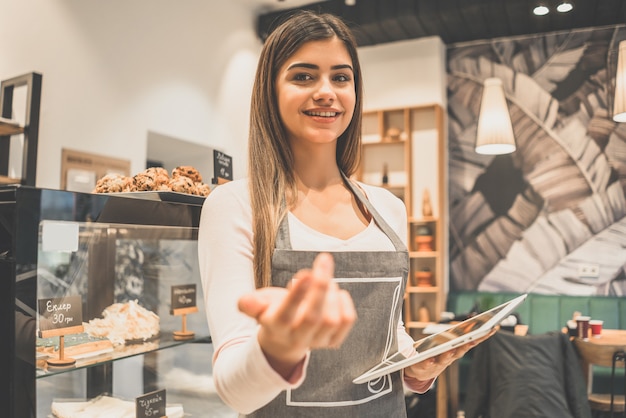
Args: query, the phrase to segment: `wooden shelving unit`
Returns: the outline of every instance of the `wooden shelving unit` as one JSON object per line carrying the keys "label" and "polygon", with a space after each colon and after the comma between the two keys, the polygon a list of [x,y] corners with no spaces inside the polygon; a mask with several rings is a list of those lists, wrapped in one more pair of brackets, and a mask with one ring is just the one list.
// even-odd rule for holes
{"label": "wooden shelving unit", "polygon": [[[13,184],[18,183],[24,185],[35,186],[40,110],[42,83],[42,74],[32,72],[1,81],[0,86],[0,184]],[[20,178],[13,178],[9,176],[11,136],[23,134],[23,156],[22,160]],[[24,116],[25,120],[23,126],[13,119],[13,102],[15,89],[26,88],[26,107]]]}
{"label": "wooden shelving unit", "polygon": [[[361,181],[386,188],[404,201],[408,216],[408,242],[410,261],[410,274],[405,294],[404,313],[405,327],[414,338],[419,338],[427,325],[440,319],[440,313],[444,310],[447,281],[446,254],[447,248],[446,222],[447,170],[447,150],[444,133],[444,112],[439,104],[389,109],[363,112],[361,163],[355,177]],[[428,228],[432,241],[432,248],[426,251],[415,242],[417,236],[423,232]],[[428,269],[433,274],[429,286],[423,280],[418,287],[415,274]],[[424,212],[423,197],[427,189],[432,213]],[[428,319],[424,321],[426,311]]]}

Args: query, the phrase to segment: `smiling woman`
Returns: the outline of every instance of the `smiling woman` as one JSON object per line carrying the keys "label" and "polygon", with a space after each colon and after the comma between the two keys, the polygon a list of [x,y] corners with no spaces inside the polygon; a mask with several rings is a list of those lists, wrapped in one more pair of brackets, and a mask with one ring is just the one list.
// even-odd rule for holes
{"label": "smiling woman", "polygon": [[469,344],[366,383],[354,384],[352,380],[391,354],[412,358],[416,353],[401,320],[402,302],[409,268],[406,207],[403,202],[386,189],[350,180],[358,164],[362,114],[362,78],[355,40],[345,24],[334,15],[298,12],[283,22],[268,36],[260,56],[252,95],[249,143],[249,180],[234,180],[215,189],[203,204],[198,240],[200,268],[209,325],[216,352],[213,358],[215,386],[222,399],[235,410],[250,417],[310,417],[381,416],[406,418],[404,387],[424,393],[443,370],[470,348]]}

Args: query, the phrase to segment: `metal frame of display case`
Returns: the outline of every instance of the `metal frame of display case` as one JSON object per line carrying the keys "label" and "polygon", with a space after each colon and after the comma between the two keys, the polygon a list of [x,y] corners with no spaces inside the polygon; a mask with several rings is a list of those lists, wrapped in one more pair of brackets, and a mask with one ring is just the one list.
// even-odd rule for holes
{"label": "metal frame of display case", "polygon": [[[148,200],[105,194],[80,193],[15,185],[0,186],[0,318],[0,351],[6,355],[0,357],[0,403],[8,418],[24,418],[36,415],[37,379],[35,361],[35,320],[32,316],[36,309],[38,293],[38,246],[40,222],[44,220],[110,224],[147,225],[170,227],[198,228],[201,210],[201,201],[197,204]],[[83,315],[91,319],[101,313],[103,308],[113,301],[111,266],[103,268],[114,261],[105,255],[96,266],[90,267],[89,280],[90,291],[87,298],[90,311]],[[115,359],[87,368],[87,397],[93,397],[112,390],[112,364]],[[210,342],[210,338],[200,336],[195,342]],[[111,245],[106,238],[93,245]]]}

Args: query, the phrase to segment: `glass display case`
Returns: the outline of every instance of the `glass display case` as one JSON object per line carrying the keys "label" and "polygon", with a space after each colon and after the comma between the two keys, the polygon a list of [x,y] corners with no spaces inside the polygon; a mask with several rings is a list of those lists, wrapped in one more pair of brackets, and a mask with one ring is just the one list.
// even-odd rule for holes
{"label": "glass display case", "polygon": [[9,418],[62,416],[65,412],[107,403],[108,408],[116,403],[130,411],[138,408],[137,398],[153,393],[164,398],[168,416],[206,416],[207,409],[227,410],[213,390],[211,375],[212,348],[205,313],[198,268],[197,243],[198,226],[203,198],[173,193],[132,195],[79,193],[20,186],[0,186],[0,305],[3,320],[0,325],[1,373],[0,399]]}

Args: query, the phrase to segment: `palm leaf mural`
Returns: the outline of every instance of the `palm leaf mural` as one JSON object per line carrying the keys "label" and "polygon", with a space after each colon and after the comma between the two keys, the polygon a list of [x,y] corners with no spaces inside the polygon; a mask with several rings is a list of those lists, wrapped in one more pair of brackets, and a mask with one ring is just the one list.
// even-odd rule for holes
{"label": "palm leaf mural", "polygon": [[[600,65],[602,52],[606,55],[609,30],[592,31],[544,36],[517,42],[512,40],[495,42],[491,47],[471,46],[450,55],[448,81],[450,160],[450,269],[451,287],[461,290],[512,291],[588,294],[607,291],[603,284],[614,278],[626,259],[622,251],[613,251],[616,257],[605,261],[602,277],[593,284],[576,282],[578,264],[597,261],[594,249],[601,236],[622,222],[626,214],[626,131],[609,120],[606,108],[606,69]],[[517,151],[509,156],[479,156],[473,150],[483,80],[494,75],[503,81],[517,145]]]}

